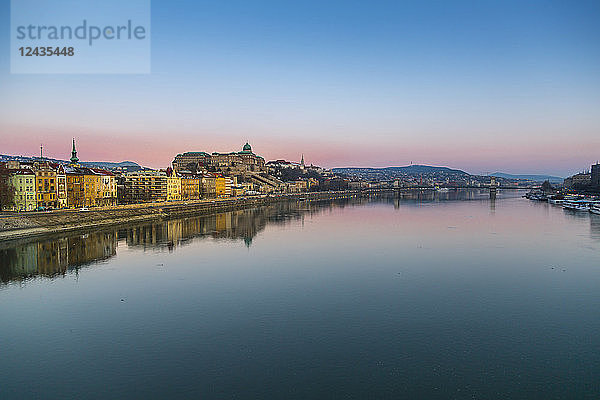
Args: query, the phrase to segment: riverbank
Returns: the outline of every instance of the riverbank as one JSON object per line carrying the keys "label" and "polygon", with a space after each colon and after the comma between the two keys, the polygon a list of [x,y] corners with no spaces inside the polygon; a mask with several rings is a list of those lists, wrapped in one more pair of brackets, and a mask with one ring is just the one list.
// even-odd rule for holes
{"label": "riverbank", "polygon": [[202,200],[137,204],[98,208],[93,208],[88,211],[70,210],[58,210],[46,212],[20,213],[4,213],[0,215],[0,241],[19,239],[34,236],[116,225],[128,223],[203,215],[207,215],[239,209],[264,205],[274,202],[295,200],[299,201],[330,200],[353,197],[365,192],[353,191],[340,191],[336,192],[321,192],[281,195]]}

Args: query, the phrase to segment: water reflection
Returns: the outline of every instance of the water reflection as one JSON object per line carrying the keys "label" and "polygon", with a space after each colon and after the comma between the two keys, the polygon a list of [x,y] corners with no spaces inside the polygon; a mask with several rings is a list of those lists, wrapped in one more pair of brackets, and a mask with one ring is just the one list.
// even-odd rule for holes
{"label": "water reflection", "polygon": [[[289,202],[203,217],[148,223],[18,243],[0,243],[3,282],[0,286],[0,343],[4,343],[0,365],[1,399],[90,397],[107,398],[269,398],[302,399],[306,398],[515,399],[598,398],[600,332],[600,216],[566,212],[560,207],[522,199],[519,193],[499,193],[494,201],[486,191],[443,193],[415,193],[315,203]],[[56,379],[55,374],[36,373],[41,365],[44,371],[69,371],[69,380]],[[87,265],[75,280],[78,265]]]}
{"label": "water reflection", "polygon": [[116,255],[117,240],[115,231],[99,232],[39,242],[26,243],[7,248],[0,249],[0,280],[4,283],[14,280],[24,280],[35,276],[54,277],[64,275],[70,269],[76,269],[91,262],[104,260]]}
{"label": "water reflection", "polygon": [[[491,193],[486,189],[449,189],[446,191],[422,190],[418,191],[401,191],[393,196],[396,202],[396,209],[403,203],[412,203],[416,204],[441,202],[450,201],[484,201],[493,200],[492,204],[495,204],[496,198],[519,197],[525,192],[514,190],[501,190]],[[389,197],[389,195],[384,196]]]}
{"label": "water reflection", "polygon": [[[165,249],[172,252],[176,247],[185,245],[195,240],[210,238],[217,240],[243,241],[246,246],[250,247],[254,238],[270,224],[281,225],[333,209],[375,203],[387,203],[395,208],[416,206],[439,202],[472,200],[489,202],[490,214],[494,214],[495,210],[496,198],[490,199],[489,192],[484,190],[451,190],[447,192],[423,191],[389,193],[327,201],[293,201],[205,216],[140,224],[82,234],[78,233],[69,234],[65,237],[48,238],[16,243],[0,243],[0,282],[5,283],[13,281],[22,281],[36,277],[53,278],[63,276],[70,270],[77,271],[80,267],[103,261],[115,256],[119,246],[140,249]],[[592,217],[592,237],[600,237],[600,218]],[[498,198],[520,196],[519,191],[498,192]]]}
{"label": "water reflection", "polygon": [[311,215],[328,209],[359,203],[356,199],[343,199],[334,201],[320,202],[297,201],[286,203],[278,203],[266,206],[221,213],[213,215],[165,221],[120,229],[116,234],[119,241],[123,240],[128,247],[155,248],[166,248],[171,251],[176,247],[187,243],[198,237],[208,237],[220,240],[242,240],[249,248],[254,237],[263,230],[269,224],[285,224],[293,220],[299,220],[305,215]]}
{"label": "water reflection", "polygon": [[53,278],[65,275],[69,270],[108,259],[116,255],[118,246],[146,249],[167,249],[172,252],[177,246],[185,245],[196,238],[212,238],[218,240],[239,240],[244,242],[247,247],[251,246],[253,238],[269,224],[284,224],[328,209],[343,207],[349,204],[358,204],[369,200],[355,198],[319,202],[298,201],[272,204],[267,206],[221,213],[214,215],[164,221],[128,226],[122,228],[82,234],[71,234],[66,237],[39,240],[26,243],[5,243],[0,246],[0,281],[4,283],[15,281],[21,281],[38,276]]}
{"label": "water reflection", "polygon": [[589,216],[590,220],[590,236],[595,240],[600,240],[600,215],[596,215],[592,214]]}

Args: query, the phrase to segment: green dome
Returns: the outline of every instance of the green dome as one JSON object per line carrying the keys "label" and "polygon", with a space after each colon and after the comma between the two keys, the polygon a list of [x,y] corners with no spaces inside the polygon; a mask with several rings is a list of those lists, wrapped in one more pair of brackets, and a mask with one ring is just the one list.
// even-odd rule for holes
{"label": "green dome", "polygon": [[248,142],[246,142],[246,143],[243,147],[243,151],[251,152],[252,150],[252,149]]}

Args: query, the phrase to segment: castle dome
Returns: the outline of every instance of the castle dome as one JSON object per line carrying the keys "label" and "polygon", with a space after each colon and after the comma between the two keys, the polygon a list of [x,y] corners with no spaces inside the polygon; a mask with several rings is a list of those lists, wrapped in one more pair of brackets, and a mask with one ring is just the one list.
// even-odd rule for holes
{"label": "castle dome", "polygon": [[243,147],[243,151],[246,152],[251,152],[252,150],[252,149],[249,143],[247,141],[246,143]]}

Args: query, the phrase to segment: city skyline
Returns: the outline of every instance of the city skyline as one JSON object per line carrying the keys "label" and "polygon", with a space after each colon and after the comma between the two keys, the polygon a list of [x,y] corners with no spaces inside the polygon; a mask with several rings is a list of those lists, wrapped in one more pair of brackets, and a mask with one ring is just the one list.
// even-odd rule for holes
{"label": "city skyline", "polygon": [[[10,75],[8,56],[0,61],[0,154],[36,156],[42,143],[47,157],[68,159],[71,138],[76,136],[78,151],[84,161],[134,161],[149,167],[167,167],[175,155],[186,151],[236,151],[246,140],[266,159],[298,160],[303,153],[307,162],[326,167],[381,167],[413,164],[443,165],[477,174],[496,172],[549,174],[565,177],[585,169],[598,160],[600,147],[600,115],[600,77],[597,72],[600,5],[593,2],[564,3],[546,2],[488,4],[460,2],[441,4],[416,2],[363,4],[342,2],[289,4],[270,2],[214,4],[171,4],[161,1],[152,1],[152,74],[144,75]],[[9,4],[0,6],[0,19],[9,25]],[[0,51],[8,53],[9,36],[0,38]]]}
{"label": "city skyline", "polygon": [[[507,172],[509,169],[491,171],[487,171],[483,173],[476,173],[463,168],[450,165],[431,164],[411,162],[403,165],[366,165],[324,166],[309,161],[305,165],[312,165],[328,169],[361,168],[369,168],[376,169],[415,166],[429,166],[459,170],[466,172],[473,175],[487,175],[495,173],[502,173],[527,176],[528,172]],[[176,156],[184,153],[205,152],[211,154],[222,154],[235,153],[240,149],[233,148],[220,151],[215,151],[203,149],[199,150],[191,150],[183,151],[173,156],[172,160],[164,165],[149,165],[141,163],[134,159],[113,160],[107,159],[87,159],[77,160],[87,164],[100,163],[113,163],[132,162],[137,164],[144,168],[148,168],[158,170],[164,170],[171,168]],[[73,155],[72,150],[69,154],[70,158],[62,154],[56,155],[48,154],[42,143],[38,148],[38,154],[16,154],[0,153],[0,155],[16,157],[21,157],[33,159],[41,159],[62,161],[64,162],[73,161],[72,157]],[[304,158],[304,153],[300,153],[300,158],[296,159],[292,157],[287,159],[279,157],[266,158],[266,161],[274,162],[280,160],[291,162],[299,165]],[[599,160],[583,167],[569,176],[579,173],[590,173],[590,165],[598,164]],[[528,175],[553,176],[551,174],[544,172],[532,173]],[[75,146],[76,139],[73,137],[71,145]],[[553,175],[561,178],[565,178],[568,176]],[[79,142],[77,142],[77,154],[79,151]],[[250,143],[247,140],[246,144]]]}

